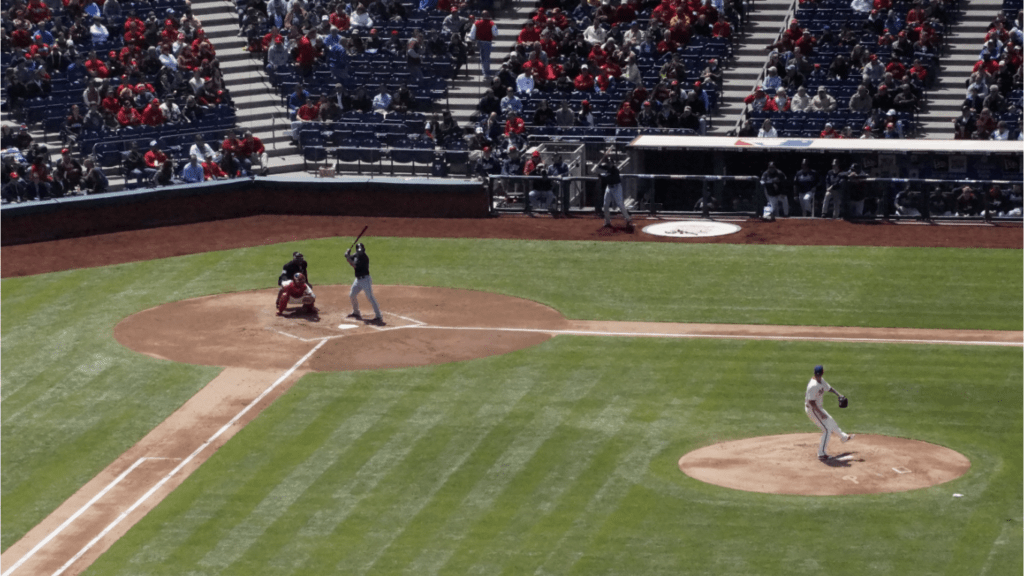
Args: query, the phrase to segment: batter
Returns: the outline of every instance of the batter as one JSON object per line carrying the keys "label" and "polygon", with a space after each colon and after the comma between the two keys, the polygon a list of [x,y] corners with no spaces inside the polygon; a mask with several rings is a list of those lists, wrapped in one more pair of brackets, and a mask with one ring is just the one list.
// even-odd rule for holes
{"label": "batter", "polygon": [[346,251],[345,258],[355,271],[355,278],[350,291],[350,298],[353,310],[347,317],[361,319],[357,296],[361,290],[365,293],[377,316],[369,322],[380,325],[384,324],[383,318],[378,303],[373,294],[372,287],[372,281],[369,271],[369,258],[365,252],[365,246],[359,242],[356,246],[356,252],[353,256],[350,250]]}
{"label": "batter", "polygon": [[805,397],[805,411],[808,416],[822,431],[822,435],[818,450],[818,459],[824,462],[829,458],[826,451],[832,433],[838,433],[843,443],[852,439],[856,435],[844,433],[832,417],[824,409],[822,403],[823,394],[830,392],[843,399],[843,395],[829,385],[823,378],[823,365],[817,365],[814,369],[814,374],[807,386]]}

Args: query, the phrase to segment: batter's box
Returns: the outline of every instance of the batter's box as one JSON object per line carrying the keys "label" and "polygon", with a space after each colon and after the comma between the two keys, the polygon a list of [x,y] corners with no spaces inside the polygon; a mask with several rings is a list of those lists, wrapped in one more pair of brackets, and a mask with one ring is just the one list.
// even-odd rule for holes
{"label": "batter's box", "polygon": [[407,315],[399,314],[383,310],[384,325],[373,324],[365,316],[361,319],[351,318],[344,318],[341,324],[337,325],[336,329],[348,332],[355,328],[367,327],[379,331],[385,331],[403,328],[422,326],[427,324]]}

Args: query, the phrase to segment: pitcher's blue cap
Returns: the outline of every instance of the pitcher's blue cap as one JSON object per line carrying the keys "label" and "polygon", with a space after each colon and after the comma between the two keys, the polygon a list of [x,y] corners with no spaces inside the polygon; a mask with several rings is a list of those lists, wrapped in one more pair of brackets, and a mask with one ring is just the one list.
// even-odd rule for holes
{"label": "pitcher's blue cap", "polygon": [[817,375],[822,375],[824,371],[824,369],[822,365],[816,365],[814,368],[814,374]]}

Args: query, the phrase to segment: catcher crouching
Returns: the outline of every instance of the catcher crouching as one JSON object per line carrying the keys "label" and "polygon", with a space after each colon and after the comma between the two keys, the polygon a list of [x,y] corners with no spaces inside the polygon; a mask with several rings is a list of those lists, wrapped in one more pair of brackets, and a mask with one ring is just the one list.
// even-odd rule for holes
{"label": "catcher crouching", "polygon": [[281,286],[279,290],[276,302],[277,306],[277,315],[281,316],[289,305],[302,305],[302,311],[309,314],[314,314],[319,311],[315,306],[315,295],[310,287],[306,282],[305,274],[300,273],[296,273],[292,280],[285,281]]}

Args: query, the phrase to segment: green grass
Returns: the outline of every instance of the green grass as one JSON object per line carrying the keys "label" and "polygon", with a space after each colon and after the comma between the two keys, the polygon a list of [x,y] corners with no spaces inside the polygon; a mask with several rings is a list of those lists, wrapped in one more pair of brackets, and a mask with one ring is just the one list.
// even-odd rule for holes
{"label": "green grass", "polygon": [[[797,247],[374,238],[367,241],[376,283],[448,286],[511,294],[551,305],[570,317],[592,319],[997,329],[1022,329],[1022,263],[1019,250],[976,250]],[[112,337],[113,326],[123,317],[165,302],[211,294],[274,286],[277,271],[293,249],[301,249],[310,261],[313,284],[349,283],[352,272],[340,257],[348,241],[331,239],[210,253],[2,281],[2,508],[0,547],[4,550],[213,378],[218,369],[162,362],[123,349]],[[625,391],[634,384],[629,377],[616,377],[608,366],[594,367],[586,357],[570,356],[555,363],[576,366],[591,379],[607,379]],[[512,356],[532,378],[550,382],[553,376],[533,361],[532,350]],[[733,403],[709,398],[704,409],[729,423],[739,419]],[[454,429],[446,445],[424,444],[423,449],[451,454],[465,448],[462,432]],[[424,392],[445,397],[446,373],[464,370],[462,364],[432,369],[437,389]],[[629,446],[591,446],[599,460],[615,463]],[[748,347],[740,347],[741,361],[751,361],[773,377],[771,359],[746,356]],[[587,485],[567,491],[572,497],[585,500],[599,496],[601,488]],[[379,376],[422,384],[420,371],[402,371]],[[662,411],[643,405],[637,417],[643,422],[660,423]],[[680,359],[671,354],[658,364],[678,381]],[[373,443],[360,446],[362,456],[388,453]],[[1004,385],[1019,405],[1020,377]],[[506,437],[533,421],[509,420]],[[862,347],[857,358],[866,359],[868,350],[884,358],[886,348]],[[624,358],[622,370],[639,370],[638,360]],[[560,449],[570,457],[578,441],[571,439]],[[749,382],[742,370],[723,382]],[[964,387],[963,400],[972,405],[973,387]],[[965,352],[965,365],[977,366],[972,350]],[[944,412],[929,413],[929,419],[946,422]],[[531,537],[540,542],[547,539],[543,530]],[[888,420],[872,419],[873,426],[888,425]],[[412,410],[410,417],[431,418]],[[595,440],[584,433],[579,442]]]}
{"label": "green grass", "polygon": [[[741,574],[957,574],[1006,573],[1021,566],[1021,410],[1007,390],[1018,389],[1022,376],[1019,350],[911,346],[827,345],[815,343],[672,341],[559,337],[534,349],[460,364],[394,371],[310,375],[235,437],[95,564],[89,575],[234,574]],[[955,448],[973,461],[967,476],[944,485],[906,493],[835,498],[762,495],[705,485],[680,473],[676,462],[683,453],[715,441],[769,434],[815,431],[801,409],[809,364],[826,362],[835,385],[856,400],[855,409],[836,414],[846,430],[911,437]]]}

